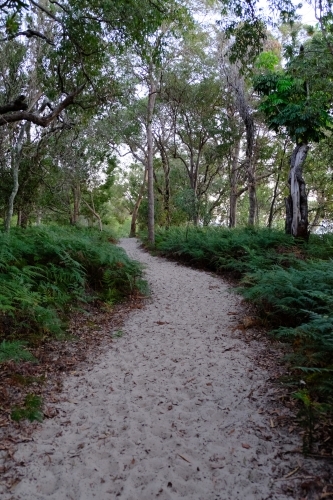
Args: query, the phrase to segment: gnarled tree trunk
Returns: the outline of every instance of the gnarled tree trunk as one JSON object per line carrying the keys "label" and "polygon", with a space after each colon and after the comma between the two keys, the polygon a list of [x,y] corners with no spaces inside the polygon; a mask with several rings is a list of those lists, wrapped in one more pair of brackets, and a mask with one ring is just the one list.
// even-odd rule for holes
{"label": "gnarled tree trunk", "polygon": [[289,196],[285,199],[286,213],[285,232],[299,238],[308,239],[308,204],[305,183],[302,174],[303,165],[306,159],[309,148],[308,144],[301,144],[296,146],[292,154],[290,164],[290,171],[289,178],[290,192]]}

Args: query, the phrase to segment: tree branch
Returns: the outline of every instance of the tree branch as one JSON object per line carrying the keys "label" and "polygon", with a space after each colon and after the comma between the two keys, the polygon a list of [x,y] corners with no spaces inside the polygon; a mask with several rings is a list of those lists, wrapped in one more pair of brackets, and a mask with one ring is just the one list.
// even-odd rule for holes
{"label": "tree branch", "polygon": [[46,116],[40,116],[30,112],[26,111],[19,111],[9,114],[5,116],[0,116],[0,126],[8,125],[6,124],[16,122],[23,120],[26,120],[30,122],[45,128],[56,118],[59,116],[62,111],[70,105],[74,103],[75,97],[82,91],[86,84],[83,84],[70,94],[61,102]]}
{"label": "tree branch", "polygon": [[28,106],[26,102],[25,103],[26,96],[22,95],[20,95],[13,101],[0,107],[0,114],[4,114],[12,111],[27,110]]}
{"label": "tree branch", "polygon": [[18,37],[19,36],[25,36],[28,38],[36,37],[40,38],[44,40],[49,44],[53,46],[55,46],[54,42],[53,42],[48,38],[44,35],[38,31],[29,28],[25,31],[22,31],[15,34],[2,39],[0,39],[0,42],[3,42],[12,40]]}

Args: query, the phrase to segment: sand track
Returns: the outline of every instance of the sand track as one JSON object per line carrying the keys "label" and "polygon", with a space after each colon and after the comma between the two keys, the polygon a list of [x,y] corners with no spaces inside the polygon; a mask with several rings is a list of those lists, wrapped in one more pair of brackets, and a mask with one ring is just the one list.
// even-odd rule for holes
{"label": "sand track", "polygon": [[88,369],[79,376],[69,377],[65,383],[62,405],[57,404],[58,416],[45,422],[35,433],[33,442],[21,444],[14,458],[21,463],[22,481],[13,489],[10,498],[26,500],[52,499],[61,500],[112,500],[119,498],[126,500],[170,499],[207,500],[254,500],[294,498],[284,495],[276,478],[292,469],[293,464],[281,463],[279,453],[295,447],[295,443],[281,441],[277,431],[270,429],[271,440],[267,440],[256,428],[269,429],[268,417],[257,412],[263,401],[254,401],[247,397],[249,393],[256,394],[266,381],[268,375],[254,365],[253,351],[232,328],[238,323],[241,307],[239,298],[228,291],[228,286],[218,277],[154,257],[140,250],[135,240],[126,239],[121,243],[130,256],[146,264],[152,295],[145,308],[131,312],[123,328],[124,335]]}

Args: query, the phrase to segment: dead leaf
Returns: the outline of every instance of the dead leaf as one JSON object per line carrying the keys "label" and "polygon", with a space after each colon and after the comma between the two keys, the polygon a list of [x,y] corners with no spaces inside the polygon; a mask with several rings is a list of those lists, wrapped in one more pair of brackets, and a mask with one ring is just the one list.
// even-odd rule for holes
{"label": "dead leaf", "polygon": [[187,385],[186,384],[191,382],[191,381],[195,380],[196,377],[193,377],[189,379],[185,382],[184,383],[183,385]]}
{"label": "dead leaf", "polygon": [[295,473],[301,468],[299,466],[297,467],[292,471],[286,475],[285,474],[284,479],[286,479],[293,475]]}
{"label": "dead leaf", "polygon": [[258,319],[255,318],[250,316],[245,316],[241,321],[245,329],[251,328],[258,325]]}
{"label": "dead leaf", "polygon": [[252,447],[250,445],[246,443],[242,443],[242,447],[246,449],[250,449]]}
{"label": "dead leaf", "polygon": [[185,461],[189,463],[191,463],[189,460],[182,455],[180,454],[176,454]]}

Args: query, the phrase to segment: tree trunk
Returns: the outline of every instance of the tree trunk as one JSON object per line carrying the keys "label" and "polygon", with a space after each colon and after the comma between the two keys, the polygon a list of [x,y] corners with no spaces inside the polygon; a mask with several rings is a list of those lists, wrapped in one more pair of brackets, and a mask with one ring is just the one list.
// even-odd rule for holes
{"label": "tree trunk", "polygon": [[28,225],[29,216],[27,211],[23,210],[21,210],[21,214],[20,227],[24,229],[26,229]]}
{"label": "tree trunk", "polygon": [[168,159],[168,158],[163,147],[161,147],[160,150],[161,157],[163,170],[164,172],[165,187],[164,198],[164,210],[166,214],[166,227],[168,230],[171,224],[170,203],[170,165]]}
{"label": "tree trunk", "polygon": [[240,151],[240,139],[238,139],[235,144],[233,157],[232,162],[230,178],[230,195],[229,202],[230,206],[229,211],[229,227],[232,228],[236,227],[237,205],[238,197],[237,190],[238,170],[238,166]]}
{"label": "tree trunk", "polygon": [[75,226],[78,222],[80,209],[80,202],[81,194],[80,185],[78,184],[74,186],[72,186],[73,202],[73,210],[71,218],[71,224]]}
{"label": "tree trunk", "polygon": [[138,213],[145,190],[146,182],[147,184],[148,174],[148,170],[149,169],[145,168],[144,175],[144,177],[139,193],[132,215],[130,232],[129,237],[136,237],[136,224]]}
{"label": "tree trunk", "polygon": [[280,162],[278,169],[278,173],[274,188],[272,202],[271,202],[269,215],[267,227],[271,229],[272,225],[274,212],[275,204],[277,197],[277,193],[280,180],[280,177],[285,158],[286,150],[288,142],[287,139],[284,143],[283,153]]}
{"label": "tree trunk", "polygon": [[18,191],[19,187],[19,166],[23,144],[24,134],[27,128],[27,124],[23,124],[25,125],[21,125],[20,131],[15,145],[12,151],[11,162],[11,167],[13,178],[13,187],[8,203],[8,208],[5,221],[5,231],[10,232],[11,220],[14,210],[14,201]]}
{"label": "tree trunk", "polygon": [[285,199],[286,213],[285,232],[299,238],[308,239],[308,203],[305,182],[302,176],[302,171],[303,165],[306,159],[309,148],[308,144],[302,144],[296,146],[292,154],[290,164],[290,171],[289,178],[290,192],[289,196]]}
{"label": "tree trunk", "polygon": [[255,169],[255,163],[253,155],[254,137],[254,120],[249,108],[246,106],[241,113],[245,125],[246,131],[246,166],[248,189],[249,202],[249,206],[248,225],[252,227],[255,223],[257,208],[256,188]]}
{"label": "tree trunk", "polygon": [[147,158],[148,180],[148,242],[153,245],[155,242],[155,225],[154,220],[155,216],[154,211],[154,186],[153,163],[153,157],[154,153],[153,146],[153,141],[152,122],[156,98],[157,86],[152,73],[153,69],[151,63],[150,72],[150,77],[149,90],[147,114]]}

